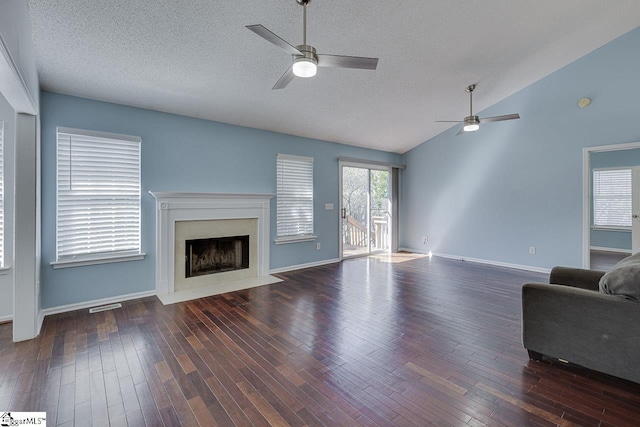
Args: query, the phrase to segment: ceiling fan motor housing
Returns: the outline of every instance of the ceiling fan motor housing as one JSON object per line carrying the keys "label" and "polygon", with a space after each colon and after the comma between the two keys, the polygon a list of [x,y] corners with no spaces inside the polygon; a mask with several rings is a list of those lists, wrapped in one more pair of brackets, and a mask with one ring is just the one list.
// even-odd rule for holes
{"label": "ceiling fan motor housing", "polygon": [[317,63],[317,58],[316,49],[312,46],[302,44],[304,45],[297,45],[296,48],[297,49],[303,54],[303,56],[297,55],[293,55],[294,59],[303,57],[309,59],[310,59]]}
{"label": "ceiling fan motor housing", "polygon": [[472,116],[465,117],[464,121],[464,125],[466,126],[469,125],[478,125],[480,122],[479,116],[474,116],[476,115]]}

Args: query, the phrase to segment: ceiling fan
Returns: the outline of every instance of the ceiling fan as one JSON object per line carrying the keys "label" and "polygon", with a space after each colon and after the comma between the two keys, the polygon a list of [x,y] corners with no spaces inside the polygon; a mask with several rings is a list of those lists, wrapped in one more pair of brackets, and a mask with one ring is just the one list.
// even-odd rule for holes
{"label": "ceiling fan", "polygon": [[307,6],[311,0],[295,0],[299,5],[303,6],[303,43],[295,47],[266,28],[261,25],[250,25],[245,27],[258,35],[292,55],[292,65],[280,78],[273,87],[272,89],[281,89],[287,86],[296,76],[306,78],[315,76],[317,72],[317,67],[325,67],[348,68],[371,70],[375,70],[377,66],[378,58],[372,58],[336,55],[318,54],[313,46],[307,45],[306,36]]}
{"label": "ceiling fan", "polygon": [[491,117],[481,118],[473,114],[472,98],[472,94],[477,85],[471,84],[466,88],[466,92],[469,93],[470,101],[470,116],[465,117],[463,121],[446,121],[440,120],[435,122],[460,123],[464,123],[464,125],[457,134],[458,135],[464,132],[478,131],[480,123],[501,121],[519,119],[520,117],[518,113]]}

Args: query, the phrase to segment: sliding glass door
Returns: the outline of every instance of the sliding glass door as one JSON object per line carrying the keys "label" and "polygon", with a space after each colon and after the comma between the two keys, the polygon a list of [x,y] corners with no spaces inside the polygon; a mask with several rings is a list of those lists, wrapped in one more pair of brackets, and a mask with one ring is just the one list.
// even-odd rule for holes
{"label": "sliding glass door", "polygon": [[376,169],[371,167],[355,165],[341,165],[341,187],[342,257],[350,257],[366,255],[377,252],[389,252],[391,243],[390,190],[390,175],[388,169]]}

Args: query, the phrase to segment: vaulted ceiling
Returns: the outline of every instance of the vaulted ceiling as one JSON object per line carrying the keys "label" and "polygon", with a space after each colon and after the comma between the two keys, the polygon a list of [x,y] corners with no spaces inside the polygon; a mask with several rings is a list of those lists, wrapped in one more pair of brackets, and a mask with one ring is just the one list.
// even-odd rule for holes
{"label": "vaulted ceiling", "polygon": [[468,114],[468,97],[464,90],[469,83],[479,84],[474,94],[474,110],[480,111],[636,27],[640,13],[638,0],[535,0],[426,0],[418,1],[396,0],[313,0],[308,7],[308,42],[321,53],[374,57],[379,58],[377,71],[321,68],[313,79],[296,79],[283,90],[270,89],[292,62],[289,55],[244,27],[253,24],[261,24],[294,45],[302,44],[302,7],[294,0],[106,0],[28,0],[41,87],[50,91],[318,139],[402,153],[446,130],[452,124],[434,123],[438,119],[461,119]]}

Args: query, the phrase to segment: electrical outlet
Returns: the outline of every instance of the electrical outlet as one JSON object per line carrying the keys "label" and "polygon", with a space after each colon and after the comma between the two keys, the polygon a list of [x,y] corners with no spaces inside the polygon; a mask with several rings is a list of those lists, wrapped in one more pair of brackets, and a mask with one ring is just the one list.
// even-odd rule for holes
{"label": "electrical outlet", "polygon": [[320,250],[321,248],[321,243],[317,243],[316,248],[317,246],[317,250]]}
{"label": "electrical outlet", "polygon": [[428,237],[429,236],[425,235],[423,237],[423,244],[426,244],[428,241]]}
{"label": "electrical outlet", "polygon": [[530,246],[529,249],[529,254],[534,255],[536,254],[536,247],[534,246]]}

